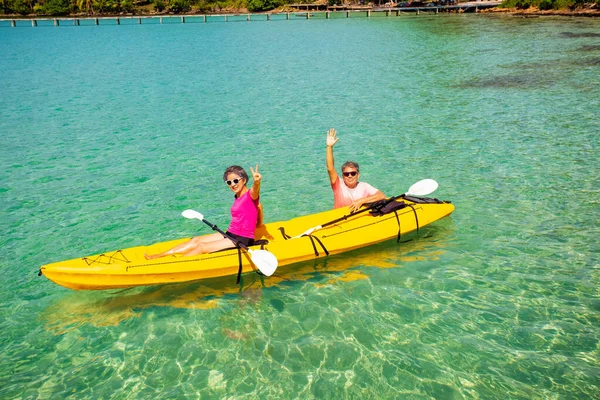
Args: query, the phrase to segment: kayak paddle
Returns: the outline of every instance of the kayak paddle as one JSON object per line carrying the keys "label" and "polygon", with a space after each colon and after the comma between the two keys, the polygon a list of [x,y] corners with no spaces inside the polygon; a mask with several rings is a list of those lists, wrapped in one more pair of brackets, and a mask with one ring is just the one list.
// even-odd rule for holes
{"label": "kayak paddle", "polygon": [[[407,192],[401,195],[392,197],[385,202],[388,203],[402,197],[407,196],[424,196],[432,193],[438,188],[438,184],[435,180],[431,179],[424,179],[417,182],[410,187]],[[309,235],[315,231],[324,227],[334,224],[338,222],[346,219],[351,216],[367,211],[371,209],[372,205],[368,207],[359,211],[339,218],[321,225],[311,228],[299,235],[292,237],[292,239],[298,238],[305,235]]]}
{"label": "kayak paddle", "polygon": [[202,214],[194,210],[189,209],[182,212],[182,216],[188,219],[198,219],[200,220],[224,236],[232,241],[238,246],[242,248],[249,253],[252,261],[263,275],[270,276],[276,271],[278,265],[278,261],[274,254],[266,250],[251,250],[244,244],[236,240],[221,230],[215,225],[206,220]]}
{"label": "kayak paddle", "polygon": [[434,192],[438,188],[438,184],[435,180],[431,179],[424,179],[417,182],[411,186],[407,192],[399,197],[410,196],[423,196],[428,195]]}

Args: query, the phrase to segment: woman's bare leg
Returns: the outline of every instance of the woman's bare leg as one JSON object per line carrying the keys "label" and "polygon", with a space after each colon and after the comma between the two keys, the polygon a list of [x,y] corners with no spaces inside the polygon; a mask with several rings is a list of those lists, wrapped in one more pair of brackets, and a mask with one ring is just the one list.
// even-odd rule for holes
{"label": "woman's bare leg", "polygon": [[221,240],[208,242],[199,243],[195,248],[189,251],[184,254],[185,256],[189,256],[208,253],[225,249],[235,247],[235,244],[230,239],[224,238],[221,235]]}
{"label": "woman's bare leg", "polygon": [[156,254],[152,255],[143,255],[148,260],[168,256],[176,254],[184,254],[194,249],[203,243],[207,243],[216,242],[223,240],[225,238],[219,233],[216,233],[207,235],[195,237],[189,240],[161,253]]}

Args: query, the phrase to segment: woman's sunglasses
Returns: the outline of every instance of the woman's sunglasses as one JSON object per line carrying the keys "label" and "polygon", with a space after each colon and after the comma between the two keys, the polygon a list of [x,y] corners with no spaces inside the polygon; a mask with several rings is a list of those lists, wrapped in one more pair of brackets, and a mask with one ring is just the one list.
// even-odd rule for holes
{"label": "woman's sunglasses", "polygon": [[348,177],[352,176],[352,177],[356,176],[358,172],[356,171],[351,171],[349,172],[343,172],[343,176]]}
{"label": "woman's sunglasses", "polygon": [[243,179],[241,178],[236,178],[232,180],[227,180],[225,181],[228,186],[231,186],[232,184],[236,184],[236,185]]}

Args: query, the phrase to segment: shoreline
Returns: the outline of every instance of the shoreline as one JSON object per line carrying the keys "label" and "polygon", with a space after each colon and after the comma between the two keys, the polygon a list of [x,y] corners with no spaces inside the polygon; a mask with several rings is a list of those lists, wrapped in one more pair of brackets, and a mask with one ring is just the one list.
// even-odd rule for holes
{"label": "shoreline", "polygon": [[540,10],[536,7],[532,7],[528,9],[524,9],[520,10],[515,8],[500,8],[496,7],[480,11],[479,13],[492,14],[504,14],[512,16],[525,17],[561,16],[568,17],[600,17],[600,9],[592,7],[584,8],[576,10],[560,9],[562,10]]}
{"label": "shoreline", "polygon": [[[337,10],[301,10],[285,7],[263,12],[251,12],[246,9],[224,10],[217,12],[202,12],[198,10],[191,10],[185,13],[163,12],[139,13],[101,13],[95,14],[75,13],[58,16],[30,14],[26,15],[14,14],[0,14],[0,20],[41,20],[68,19],[141,18],[172,17],[205,17],[256,15],[299,14],[313,14],[344,12],[401,12],[405,14],[418,11],[427,12],[439,10],[445,13],[465,13],[464,9],[448,6],[438,7],[399,8],[381,7],[372,7],[359,9]],[[527,9],[507,8],[502,8],[497,6],[479,9],[476,13],[483,14],[497,14],[522,17],[560,16],[569,17],[600,17],[600,8],[595,6],[573,10],[566,9],[554,10],[540,10],[536,7],[531,7]],[[475,7],[487,5],[485,1],[475,1],[459,3],[463,7],[468,6]]]}

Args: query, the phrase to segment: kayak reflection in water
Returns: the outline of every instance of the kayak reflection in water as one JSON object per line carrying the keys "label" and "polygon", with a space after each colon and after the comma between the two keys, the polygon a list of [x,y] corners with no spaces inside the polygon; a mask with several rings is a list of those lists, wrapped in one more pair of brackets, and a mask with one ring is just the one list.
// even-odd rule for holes
{"label": "kayak reflection in water", "polygon": [[336,130],[332,128],[328,131],[326,143],[327,147],[326,158],[326,163],[332,189],[334,193],[334,209],[349,206],[350,212],[355,212],[364,204],[387,198],[382,192],[365,182],[359,182],[360,173],[358,163],[351,161],[346,161],[341,168],[343,180],[339,178],[334,166],[333,147],[339,139]]}
{"label": "kayak reflection in water", "polygon": [[[234,202],[231,208],[232,219],[227,234],[247,246],[251,246],[254,242],[254,235],[256,227],[262,224],[262,207],[259,201],[260,187],[262,176],[258,171],[258,164],[255,170],[250,168],[253,178],[253,185],[249,190],[246,185],[248,181],[248,176],[245,170],[239,166],[230,166],[224,171],[223,179],[234,194]],[[236,243],[219,233],[215,233],[192,238],[188,241],[161,253],[150,255],[144,255],[146,259],[153,259],[178,254],[189,256],[208,253],[234,247]]]}

